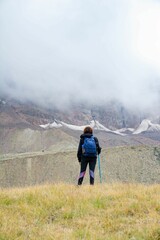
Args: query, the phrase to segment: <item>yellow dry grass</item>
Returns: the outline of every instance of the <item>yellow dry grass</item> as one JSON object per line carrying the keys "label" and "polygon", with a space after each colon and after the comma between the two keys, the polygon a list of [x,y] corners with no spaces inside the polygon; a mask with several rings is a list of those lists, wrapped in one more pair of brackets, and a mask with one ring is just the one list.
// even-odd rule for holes
{"label": "yellow dry grass", "polygon": [[124,184],[120,183],[109,185],[105,184],[92,186],[85,185],[80,187],[58,183],[60,184],[30,187],[22,189],[0,189],[0,240],[43,240],[58,239],[71,240],[75,239],[108,240],[160,240],[160,185],[156,185]]}

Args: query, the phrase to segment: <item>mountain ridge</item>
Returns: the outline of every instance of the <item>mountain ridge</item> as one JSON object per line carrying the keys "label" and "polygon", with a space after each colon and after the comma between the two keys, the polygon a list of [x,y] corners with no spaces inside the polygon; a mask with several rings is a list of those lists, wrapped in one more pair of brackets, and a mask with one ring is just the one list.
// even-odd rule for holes
{"label": "mountain ridge", "polygon": [[68,108],[60,109],[53,106],[48,107],[44,106],[37,105],[31,102],[23,102],[17,101],[13,99],[0,99],[0,127],[9,127],[11,128],[15,126],[23,127],[24,126],[32,128],[37,127],[40,125],[50,124],[57,121],[63,122],[68,124],[80,126],[90,124],[91,121],[96,120],[106,128],[110,129],[112,131],[119,129],[126,129],[126,131],[130,131],[133,128],[137,128],[141,122],[145,119],[149,119],[155,124],[160,124],[160,115],[155,115],[144,113],[144,114],[126,109],[119,103],[115,101],[108,102],[107,104],[103,104],[100,106],[91,105],[87,104],[75,104]]}
{"label": "mountain ridge", "polygon": [[[109,132],[123,136],[130,134],[138,134],[149,131],[149,132],[153,132],[155,131],[160,133],[160,124],[155,124],[150,121],[151,120],[145,119],[144,119],[136,129],[132,128],[127,128],[117,129],[114,131],[111,130],[102,125],[99,121],[93,120],[87,125],[93,128],[95,130],[99,130]],[[43,125],[41,125],[39,126],[45,129],[58,128],[60,128],[64,126],[73,130],[78,131],[83,131],[86,125],[80,126],[70,124],[64,123],[66,122],[58,121],[57,120],[52,123],[50,123]]]}

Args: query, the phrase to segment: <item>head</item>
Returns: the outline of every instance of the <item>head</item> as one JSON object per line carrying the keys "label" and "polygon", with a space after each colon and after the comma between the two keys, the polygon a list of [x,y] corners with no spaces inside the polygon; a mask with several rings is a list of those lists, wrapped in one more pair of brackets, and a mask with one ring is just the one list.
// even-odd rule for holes
{"label": "head", "polygon": [[88,126],[84,128],[84,134],[87,133],[88,133],[92,134],[93,132],[92,128],[89,126]]}

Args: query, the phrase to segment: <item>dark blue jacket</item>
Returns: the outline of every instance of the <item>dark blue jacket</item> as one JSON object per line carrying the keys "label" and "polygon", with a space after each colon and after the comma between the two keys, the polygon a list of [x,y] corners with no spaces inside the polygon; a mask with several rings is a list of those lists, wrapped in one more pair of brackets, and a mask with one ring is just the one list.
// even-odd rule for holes
{"label": "dark blue jacket", "polygon": [[[82,152],[82,146],[84,142],[84,138],[87,138],[85,137],[89,138],[94,135],[90,133],[84,133],[86,134],[82,134],[80,137],[80,140],[77,153],[77,157],[79,162],[81,162]],[[101,147],[99,145],[98,139],[95,137],[94,137],[96,145],[98,155],[99,154],[101,153]]]}

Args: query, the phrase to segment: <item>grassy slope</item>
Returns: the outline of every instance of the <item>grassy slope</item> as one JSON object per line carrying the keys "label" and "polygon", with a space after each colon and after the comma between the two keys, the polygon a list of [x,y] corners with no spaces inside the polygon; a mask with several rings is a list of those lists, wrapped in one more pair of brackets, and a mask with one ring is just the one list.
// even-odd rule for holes
{"label": "grassy slope", "polygon": [[[11,154],[0,156],[0,187],[9,187],[22,186],[46,183],[51,183],[62,182],[76,184],[79,171],[79,166],[76,155],[76,151],[65,150],[63,151],[49,151],[20,154],[11,155]],[[102,183],[123,182],[136,183],[134,182],[151,184],[160,183],[160,148],[155,152],[153,147],[141,146],[133,147],[128,146],[124,147],[118,147],[103,149],[101,156]],[[98,163],[95,172],[95,182],[99,183]],[[88,184],[88,168],[87,170],[84,182]]]}
{"label": "grassy slope", "polygon": [[57,150],[77,148],[79,138],[78,140],[62,131],[61,129],[51,129],[43,131],[28,129],[1,129],[0,127],[0,154],[6,154],[11,153],[13,154],[31,152],[36,152],[44,150],[50,150],[57,149]]}
{"label": "grassy slope", "polygon": [[67,240],[80,239],[127,240],[160,240],[160,185],[152,185],[148,186],[131,184],[97,185],[93,187],[86,185],[79,188],[73,185],[57,184],[55,185],[48,185],[19,189],[0,190],[0,239],[6,240],[25,239],[43,239],[47,240],[52,239],[63,239]]}

